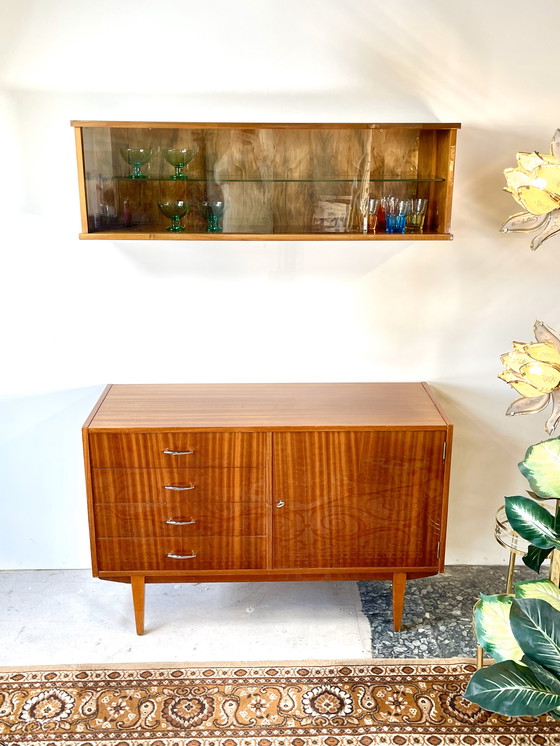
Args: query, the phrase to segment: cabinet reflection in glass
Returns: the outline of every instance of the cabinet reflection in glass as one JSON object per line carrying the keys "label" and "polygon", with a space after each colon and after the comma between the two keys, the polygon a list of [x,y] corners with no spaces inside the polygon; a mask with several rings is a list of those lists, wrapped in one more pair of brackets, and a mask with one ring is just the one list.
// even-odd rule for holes
{"label": "cabinet reflection in glass", "polygon": [[141,172],[141,167],[149,161],[152,155],[152,148],[121,148],[120,151],[122,157],[133,169],[128,178],[133,179],[144,179],[147,177]]}
{"label": "cabinet reflection in glass", "polygon": [[198,208],[201,214],[207,221],[206,232],[220,232],[223,230],[220,224],[220,220],[225,208],[225,203],[222,201],[210,201],[206,200],[198,203]]}
{"label": "cabinet reflection in glass", "polygon": [[185,229],[180,223],[181,218],[186,215],[190,208],[190,203],[181,200],[177,201],[158,202],[158,206],[163,215],[171,220],[171,225],[166,229],[167,231],[176,232],[184,231]]}

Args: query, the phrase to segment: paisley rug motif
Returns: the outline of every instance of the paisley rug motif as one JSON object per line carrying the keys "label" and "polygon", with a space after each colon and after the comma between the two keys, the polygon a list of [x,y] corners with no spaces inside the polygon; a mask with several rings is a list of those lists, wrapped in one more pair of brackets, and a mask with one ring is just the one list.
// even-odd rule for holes
{"label": "paisley rug motif", "polygon": [[560,746],[560,723],[545,715],[539,718],[512,718],[491,714],[466,701],[462,695],[475,667],[473,660],[451,659],[447,660],[381,660],[290,663],[177,665],[173,664],[65,666],[45,668],[0,669],[0,746],[27,744],[34,746],[489,746]]}

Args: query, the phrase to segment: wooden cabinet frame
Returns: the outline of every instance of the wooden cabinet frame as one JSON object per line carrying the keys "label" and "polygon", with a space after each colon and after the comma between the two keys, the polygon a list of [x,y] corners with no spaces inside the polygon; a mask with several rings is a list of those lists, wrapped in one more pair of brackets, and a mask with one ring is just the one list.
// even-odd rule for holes
{"label": "wooden cabinet frame", "polygon": [[407,579],[434,575],[443,570],[452,433],[452,426],[426,383],[340,384],[231,384],[109,385],[83,428],[93,574],[102,579],[131,583],[138,634],[144,630],[144,584],[154,582],[357,580],[392,579],[394,628],[400,628]]}
{"label": "wooden cabinet frame", "polygon": [[[450,230],[457,124],[388,123],[384,124],[190,123],[73,121],[76,137],[81,218],[81,239],[233,240],[451,240]],[[428,206],[423,233],[385,233],[381,219],[375,232],[364,232],[364,219],[369,197],[382,197],[390,194],[402,198],[428,198]],[[182,220],[183,232],[168,232],[169,222],[158,210],[158,201],[185,199],[192,207]],[[185,180],[172,180],[173,169],[162,155],[167,149],[188,147],[197,151],[194,160],[185,168]],[[225,201],[221,232],[207,232],[204,219],[196,208],[203,200]],[[121,156],[121,148],[147,148],[153,152],[139,179],[130,179],[130,169]]]}

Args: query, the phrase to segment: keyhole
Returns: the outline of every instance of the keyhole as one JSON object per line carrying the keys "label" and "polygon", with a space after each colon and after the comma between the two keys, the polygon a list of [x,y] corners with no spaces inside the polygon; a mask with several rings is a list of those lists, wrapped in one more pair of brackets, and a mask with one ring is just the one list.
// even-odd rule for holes
{"label": "keyhole", "polygon": [[284,501],[280,500],[277,504],[277,508],[282,508],[284,505],[285,504]]}

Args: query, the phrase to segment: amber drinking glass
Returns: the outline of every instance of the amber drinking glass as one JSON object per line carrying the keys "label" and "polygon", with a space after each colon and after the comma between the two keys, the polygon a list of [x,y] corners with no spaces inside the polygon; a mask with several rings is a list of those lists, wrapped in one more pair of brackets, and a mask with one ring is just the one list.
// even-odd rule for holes
{"label": "amber drinking glass", "polygon": [[175,201],[159,202],[158,206],[161,213],[171,220],[171,226],[166,229],[167,231],[176,232],[184,231],[185,229],[180,223],[181,218],[185,216],[189,210],[190,206],[188,202],[180,200],[181,201]]}

